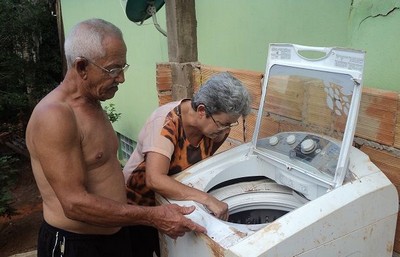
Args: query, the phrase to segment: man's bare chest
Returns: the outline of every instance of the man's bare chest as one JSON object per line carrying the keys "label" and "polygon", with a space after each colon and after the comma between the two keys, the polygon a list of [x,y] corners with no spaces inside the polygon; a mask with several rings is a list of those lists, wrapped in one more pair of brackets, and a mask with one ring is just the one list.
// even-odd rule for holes
{"label": "man's bare chest", "polygon": [[116,158],[118,147],[118,142],[116,134],[110,122],[104,113],[93,113],[89,114],[83,113],[78,119],[78,125],[80,132],[81,149],[88,169],[92,169],[105,164],[110,161],[111,158],[114,162],[115,157]]}

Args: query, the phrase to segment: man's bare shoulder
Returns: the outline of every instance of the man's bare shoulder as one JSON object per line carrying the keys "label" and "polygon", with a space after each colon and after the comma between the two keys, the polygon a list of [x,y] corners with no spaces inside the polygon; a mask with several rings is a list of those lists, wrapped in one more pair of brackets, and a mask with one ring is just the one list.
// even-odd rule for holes
{"label": "man's bare shoulder", "polygon": [[66,102],[59,99],[52,99],[47,97],[43,98],[37,105],[34,109],[31,116],[30,122],[36,123],[40,123],[41,126],[51,125],[55,122],[62,126],[64,122],[70,122],[74,115],[71,106]]}
{"label": "man's bare shoulder", "polygon": [[65,101],[61,98],[55,96],[50,93],[37,104],[33,111],[28,124],[26,135],[28,145],[33,141],[42,141],[55,140],[64,141],[76,137],[78,132],[77,130],[76,119],[72,107]]}

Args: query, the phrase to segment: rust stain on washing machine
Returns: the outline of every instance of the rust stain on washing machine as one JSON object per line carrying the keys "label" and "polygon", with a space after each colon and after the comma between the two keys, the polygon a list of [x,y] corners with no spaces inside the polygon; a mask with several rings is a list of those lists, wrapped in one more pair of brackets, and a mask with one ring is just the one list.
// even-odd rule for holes
{"label": "rust stain on washing machine", "polygon": [[243,238],[247,236],[247,233],[240,231],[237,229],[233,227],[229,227],[230,231],[231,230],[237,235],[241,238]]}
{"label": "rust stain on washing machine", "polygon": [[225,250],[217,243],[209,237],[208,236],[204,234],[200,234],[200,237],[204,240],[205,240],[208,247],[212,253],[212,256],[215,257],[221,257],[225,256],[224,252]]}
{"label": "rust stain on washing machine", "polygon": [[265,229],[261,230],[263,234],[264,233],[277,232],[281,227],[282,226],[281,223],[277,222],[273,222],[275,223],[272,223],[265,227]]}

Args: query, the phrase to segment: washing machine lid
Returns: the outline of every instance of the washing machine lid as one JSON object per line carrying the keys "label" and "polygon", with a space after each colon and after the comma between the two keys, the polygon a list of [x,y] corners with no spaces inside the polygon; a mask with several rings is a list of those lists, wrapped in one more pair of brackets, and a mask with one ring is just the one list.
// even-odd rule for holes
{"label": "washing machine lid", "polygon": [[[291,172],[297,172],[299,176],[311,177],[333,188],[342,185],[348,169],[349,153],[353,140],[356,127],[362,89],[362,80],[365,52],[358,50],[330,47],[314,47],[291,44],[270,44],[263,84],[260,106],[252,141],[255,150],[261,155],[266,154],[270,158],[274,158],[290,167]],[[316,142],[326,146],[323,151],[317,149],[320,158],[317,162],[315,147]],[[277,151],[273,146],[280,141],[284,141]],[[328,145],[335,141],[334,146]]]}

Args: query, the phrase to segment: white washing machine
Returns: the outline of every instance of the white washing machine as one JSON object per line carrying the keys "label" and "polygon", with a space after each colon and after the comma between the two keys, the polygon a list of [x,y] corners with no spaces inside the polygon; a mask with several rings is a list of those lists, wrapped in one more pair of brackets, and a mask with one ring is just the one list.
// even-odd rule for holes
{"label": "white washing machine", "polygon": [[207,228],[207,234],[189,233],[175,240],[160,234],[161,253],[163,257],[255,256],[284,257],[294,256],[311,257],[347,256],[356,257],[379,257],[392,256],[398,208],[398,195],[396,189],[382,172],[370,161],[368,156],[352,145],[360,102],[364,61],[364,52],[350,49],[312,47],[289,44],[270,44],[261,100],[252,142],[241,145],[202,161],[179,174],[176,179],[188,185],[202,190],[229,204],[229,221],[223,221],[213,217],[204,206],[192,201],[176,201],[156,195],[158,204],[173,203],[186,206],[193,205],[197,208],[188,217]]}

